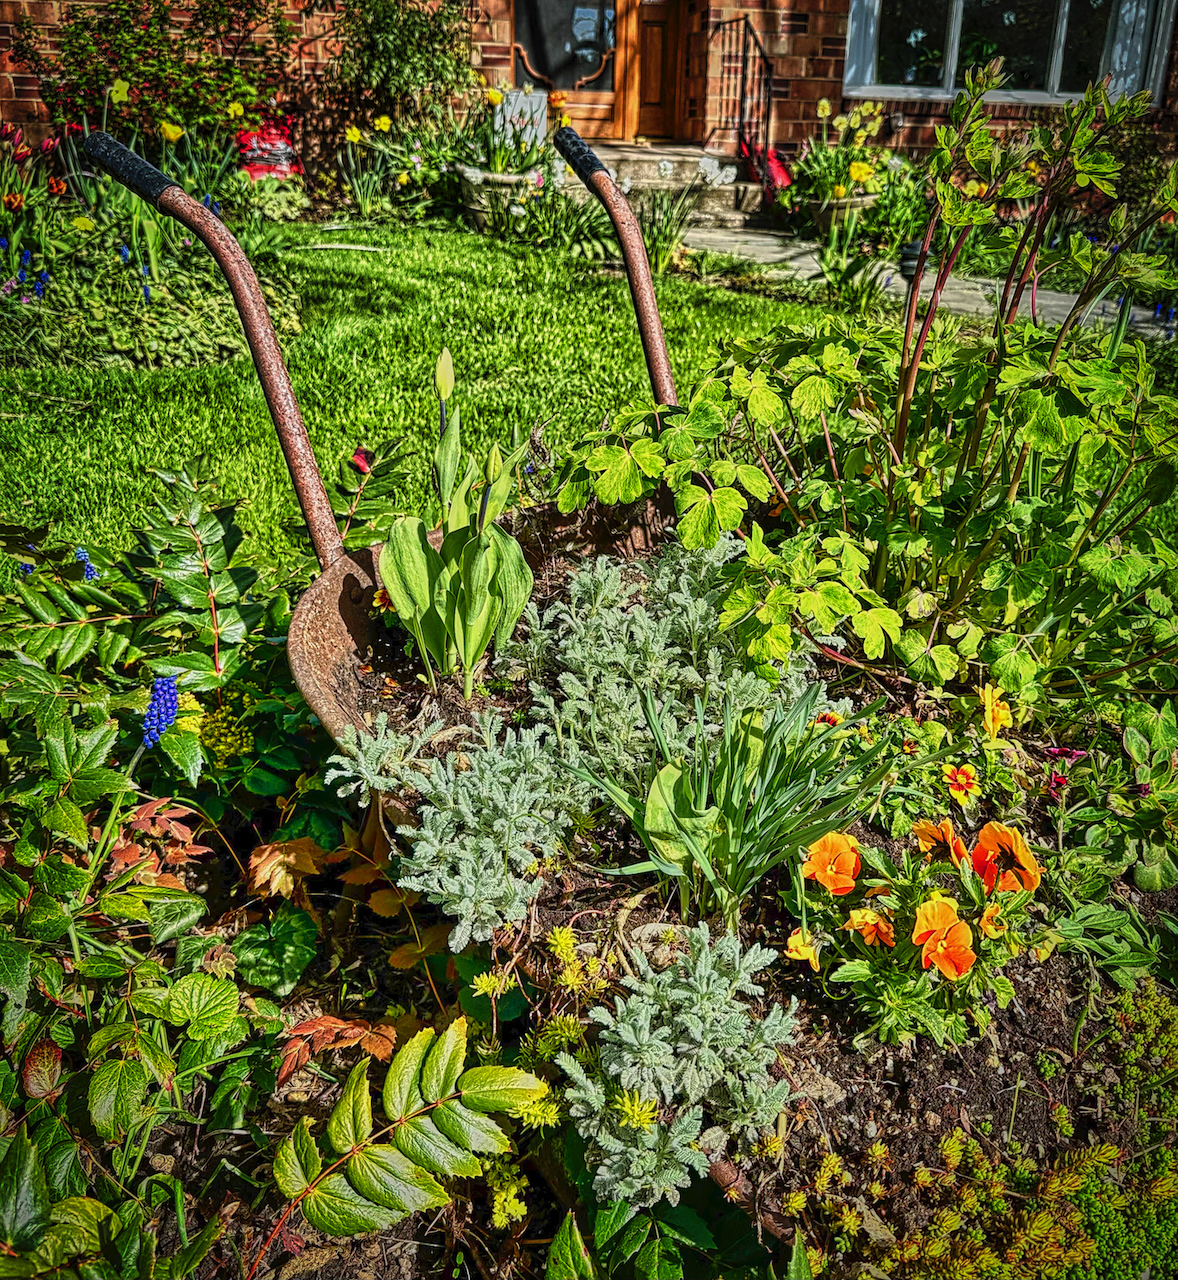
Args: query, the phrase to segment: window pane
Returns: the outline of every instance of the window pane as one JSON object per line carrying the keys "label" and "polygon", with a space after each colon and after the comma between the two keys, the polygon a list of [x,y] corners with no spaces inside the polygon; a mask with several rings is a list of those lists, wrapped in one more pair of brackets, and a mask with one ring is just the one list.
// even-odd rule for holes
{"label": "window pane", "polygon": [[1073,92],[1082,93],[1089,84],[1100,80],[1102,64],[1110,17],[1113,6],[1112,0],[1071,0],[1068,16],[1059,90],[1064,93]]}
{"label": "window pane", "polygon": [[1056,12],[1056,0],[964,0],[961,32],[954,85],[963,86],[966,69],[982,65],[998,55],[1005,58],[1006,90],[1046,91]]}
{"label": "window pane", "polygon": [[515,83],[533,82],[547,89],[571,90],[579,87],[596,92],[612,92],[614,88],[614,59],[610,56],[615,44],[615,0],[598,3],[586,3],[582,0],[514,0],[514,40],[525,52],[526,58],[515,52]]}
{"label": "window pane", "polygon": [[943,81],[945,48],[951,5],[950,0],[882,0],[880,9],[878,50],[875,81],[879,84],[898,84],[924,86],[940,86]]}

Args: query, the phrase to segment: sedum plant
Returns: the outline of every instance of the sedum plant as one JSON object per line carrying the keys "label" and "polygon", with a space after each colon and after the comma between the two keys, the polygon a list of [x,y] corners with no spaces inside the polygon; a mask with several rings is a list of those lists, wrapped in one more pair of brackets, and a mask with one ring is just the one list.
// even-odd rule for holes
{"label": "sedum plant", "polygon": [[440,1036],[430,1029],[422,1030],[397,1053],[391,1063],[380,1095],[387,1124],[375,1132],[366,1057],[352,1069],[326,1127],[327,1153],[310,1132],[311,1118],[306,1116],[276,1150],[273,1171],[278,1187],[291,1202],[282,1222],[297,1205],[310,1225],[331,1236],[346,1236],[386,1228],[415,1211],[444,1206],[452,1199],[438,1178],[477,1177],[483,1172],[481,1157],[509,1153],[513,1144],[491,1113],[512,1113],[545,1094],[548,1085],[518,1068],[486,1065],[463,1071],[467,1049],[467,1023],[459,1017]]}
{"label": "sedum plant", "polygon": [[[749,1139],[773,1124],[790,1095],[788,1083],[775,1083],[768,1072],[780,1046],[793,1041],[796,1001],[787,1009],[775,1004],[763,1019],[751,1016],[747,1001],[759,997],[764,989],[752,979],[774,959],[773,952],[756,944],[743,952],[739,938],[728,934],[712,944],[707,926],[702,923],[687,935],[688,952],[662,973],[655,973],[640,954],[635,955],[639,976],[622,980],[633,994],[592,1010],[589,1017],[601,1027],[596,1056],[580,1060],[565,1052],[556,1059],[571,1081],[565,1096],[576,1127],[589,1144],[588,1159],[599,1164],[593,1187],[600,1201],[623,1200],[637,1206],[650,1205],[665,1197],[673,1206],[694,1175],[706,1174],[709,1162],[700,1145],[719,1146],[725,1137]],[[707,1134],[700,1134],[705,1117],[714,1122]]]}
{"label": "sedum plant", "polygon": [[526,441],[505,460],[493,443],[481,468],[462,450],[458,409],[447,416],[447,406],[455,384],[449,349],[444,349],[436,367],[435,383],[440,403],[440,434],[434,457],[433,475],[441,510],[441,546],[435,550],[423,520],[406,514],[394,520],[379,558],[379,577],[399,617],[414,638],[432,688],[436,689],[434,669],[444,676],[462,670],[464,698],[472,697],[475,669],[493,640],[500,645],[511,633],[531,595],[533,577],[517,541],[495,523],[510,495],[513,473],[528,447]]}

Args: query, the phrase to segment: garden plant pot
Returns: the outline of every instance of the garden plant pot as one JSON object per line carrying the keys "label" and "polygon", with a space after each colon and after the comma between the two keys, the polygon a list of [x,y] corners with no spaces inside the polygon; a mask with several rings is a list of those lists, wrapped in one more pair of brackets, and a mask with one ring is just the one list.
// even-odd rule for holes
{"label": "garden plant pot", "polygon": [[492,192],[500,193],[509,200],[533,186],[533,178],[527,174],[488,173],[464,166],[459,172],[463,210],[471,219],[480,233],[486,229]]}
{"label": "garden plant pot", "polygon": [[832,227],[844,223],[851,213],[869,209],[879,200],[879,193],[873,193],[826,202],[810,201],[806,204],[807,211],[818,230],[824,236],[829,235]]}

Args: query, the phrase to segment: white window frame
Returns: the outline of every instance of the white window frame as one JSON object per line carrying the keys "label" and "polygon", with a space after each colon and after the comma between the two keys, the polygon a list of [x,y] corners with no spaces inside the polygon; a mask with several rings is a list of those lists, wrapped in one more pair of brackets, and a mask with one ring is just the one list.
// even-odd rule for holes
{"label": "white window frame", "polygon": [[[1111,92],[1115,95],[1149,89],[1156,105],[1161,98],[1178,0],[1119,0],[1110,24],[1102,65],[1113,77]],[[851,0],[846,52],[843,92],[847,98],[880,98],[893,101],[914,100],[951,101],[962,86],[953,84],[965,0],[951,0],[943,83],[939,86],[883,84],[874,81],[881,0]],[[1078,96],[1075,92],[1058,93],[1064,47],[1064,34],[1072,0],[1058,0],[1046,91],[999,90],[986,96],[987,101],[1023,104],[1060,104]],[[1119,27],[1121,39],[1115,38]]]}

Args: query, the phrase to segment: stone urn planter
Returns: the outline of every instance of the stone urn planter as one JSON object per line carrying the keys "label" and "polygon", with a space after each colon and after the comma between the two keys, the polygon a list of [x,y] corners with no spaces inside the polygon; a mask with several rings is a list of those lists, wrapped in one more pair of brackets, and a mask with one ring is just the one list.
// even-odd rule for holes
{"label": "stone urn planter", "polygon": [[829,235],[832,227],[844,223],[852,212],[864,211],[875,205],[879,198],[878,192],[828,202],[808,201],[806,205],[808,213],[819,231],[824,236]]}
{"label": "stone urn planter", "polygon": [[534,175],[525,173],[488,173],[470,166],[461,166],[459,172],[462,208],[480,232],[486,229],[491,199],[514,199],[536,185]]}

